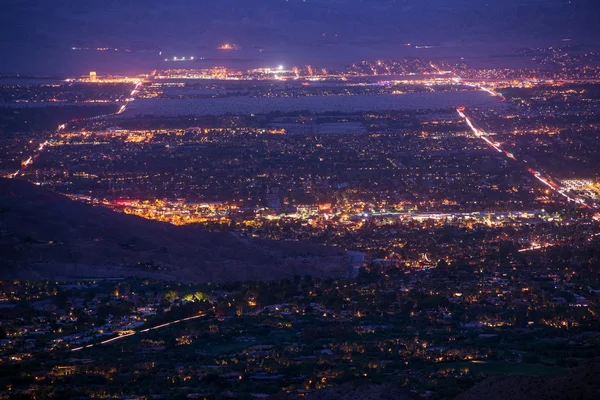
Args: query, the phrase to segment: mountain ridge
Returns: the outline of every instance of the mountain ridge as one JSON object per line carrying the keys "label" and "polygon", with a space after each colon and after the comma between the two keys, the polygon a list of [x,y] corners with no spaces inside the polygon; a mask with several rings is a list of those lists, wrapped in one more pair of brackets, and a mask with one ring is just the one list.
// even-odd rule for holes
{"label": "mountain ridge", "polygon": [[247,280],[272,280],[307,274],[323,277],[343,275],[345,267],[345,251],[304,242],[289,243],[264,240],[249,240],[230,233],[207,232],[198,226],[176,226],[73,201],[64,196],[27,182],[13,179],[0,179],[0,277],[7,279],[54,279],[59,280],[92,277],[117,277],[126,276],[197,282]]}

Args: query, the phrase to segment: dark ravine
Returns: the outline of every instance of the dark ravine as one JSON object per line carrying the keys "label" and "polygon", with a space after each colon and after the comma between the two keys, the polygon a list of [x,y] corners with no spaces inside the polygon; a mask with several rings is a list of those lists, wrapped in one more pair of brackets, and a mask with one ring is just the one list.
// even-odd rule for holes
{"label": "dark ravine", "polygon": [[12,179],[0,179],[0,279],[42,279],[63,280],[95,277],[140,277],[195,282],[214,282],[256,280],[270,280],[307,274],[321,277],[342,275],[345,270],[345,251],[303,242],[282,242],[263,240],[248,240],[229,233],[208,232],[197,226],[175,226],[73,201],[64,196],[24,181]]}

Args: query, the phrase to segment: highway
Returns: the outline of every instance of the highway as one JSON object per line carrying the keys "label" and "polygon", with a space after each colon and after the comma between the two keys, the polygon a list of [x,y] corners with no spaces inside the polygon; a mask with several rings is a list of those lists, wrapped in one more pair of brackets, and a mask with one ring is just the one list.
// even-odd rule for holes
{"label": "highway", "polygon": [[[519,253],[523,253],[533,251],[549,248],[557,246],[558,246],[564,243],[561,242],[557,242],[553,243],[542,243],[540,244],[536,243],[532,243],[530,247],[518,250]],[[596,233],[589,236],[588,239],[590,241],[597,237],[600,237],[600,233]]]}
{"label": "highway", "polygon": [[418,220],[421,219],[435,219],[458,218],[488,218],[492,217],[503,218],[521,218],[534,215],[537,216],[547,216],[548,212],[541,210],[529,210],[527,211],[507,211],[489,212],[485,211],[473,212],[438,212],[434,211],[414,213],[415,212],[388,212],[374,213],[376,212],[366,213],[362,212],[353,215],[349,218],[356,220],[360,219],[389,218],[402,218]]}
{"label": "highway", "polygon": [[179,323],[196,319],[200,318],[205,316],[205,314],[198,314],[198,315],[176,320],[156,326],[138,331],[121,335],[102,341],[96,343],[83,346],[71,349],[70,351],[73,352],[79,351],[84,349],[107,344],[119,341],[132,336],[137,335],[151,331],[163,329],[168,327]]}
{"label": "highway", "polygon": [[[15,178],[21,174],[38,158],[45,148],[49,146],[50,142],[46,138],[38,147],[31,156],[21,162],[21,168],[10,175],[11,178]],[[136,82],[134,89],[131,92],[129,97],[125,99],[125,103],[114,113],[101,115],[93,117],[79,119],[82,120],[90,120],[102,118],[113,115],[119,115],[125,112],[129,103],[135,100],[135,96],[138,94],[143,82],[141,81]],[[58,134],[66,128],[68,123],[65,123],[58,126],[57,128],[50,136]]]}
{"label": "highway", "polygon": [[[465,107],[459,107],[457,110],[458,114],[465,122],[476,137],[484,141],[487,145],[508,158],[520,164],[536,179],[552,191],[558,194],[564,198],[569,202],[574,202],[586,208],[593,209],[595,208],[586,203],[585,199],[578,197],[572,197],[567,194],[567,189],[558,184],[556,180],[552,178],[548,175],[527,166],[527,160],[518,160],[512,152],[503,149],[501,144],[489,139],[488,134],[484,131],[478,128],[471,118],[467,116]],[[467,85],[477,87],[493,96],[500,97],[500,102],[506,101],[505,97],[491,89],[472,84]]]}
{"label": "highway", "polygon": [[[487,146],[502,154],[513,162],[517,162],[520,165],[537,180],[553,192],[558,194],[569,202],[575,203],[590,210],[599,211],[598,204],[590,205],[583,198],[570,196],[566,188],[556,182],[559,182],[548,175],[543,173],[528,166],[527,160],[518,160],[513,153],[502,148],[502,144],[489,139],[488,134],[483,130],[478,128],[472,118],[467,115],[465,107],[459,107],[457,110],[458,115],[463,119],[473,133],[475,137],[479,138],[485,142]],[[501,94],[490,88],[487,88],[477,84],[463,81],[461,77],[456,76],[452,79],[457,83],[462,83],[468,86],[474,87],[486,92],[495,97],[499,97],[499,102],[505,102],[506,98]],[[530,247],[518,250],[521,253],[538,250],[560,245],[560,241],[555,243],[532,243]],[[440,74],[447,74],[448,72],[442,71],[433,64],[430,65]],[[600,211],[593,215],[592,220],[600,221]],[[590,236],[589,241],[600,236],[600,232]]]}
{"label": "highway", "polygon": [[465,114],[465,107],[461,107],[456,110],[460,117],[464,119],[466,123],[476,137],[484,141],[487,145],[508,158],[522,165],[533,177],[552,191],[558,194],[564,198],[569,202],[574,202],[586,208],[592,209],[595,208],[586,203],[584,199],[579,197],[573,197],[567,194],[567,189],[559,185],[555,179],[537,170],[527,167],[527,160],[518,160],[513,153],[503,149],[500,143],[490,140],[486,132],[477,128],[470,117]]}

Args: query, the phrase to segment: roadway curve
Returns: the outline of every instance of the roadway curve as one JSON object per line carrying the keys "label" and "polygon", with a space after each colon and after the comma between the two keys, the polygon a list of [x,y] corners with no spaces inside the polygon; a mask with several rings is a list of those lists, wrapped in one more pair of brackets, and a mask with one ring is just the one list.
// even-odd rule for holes
{"label": "roadway curve", "polygon": [[[38,147],[31,156],[22,161],[20,168],[8,177],[15,178],[21,174],[40,156],[44,149],[50,145],[49,139],[45,139]],[[135,97],[138,93],[143,83],[142,81],[138,81],[123,105],[114,113],[97,116],[94,117],[82,118],[82,120],[89,120],[107,117],[108,116],[119,115],[125,112],[129,103],[135,100]],[[55,131],[50,136],[58,134],[65,129],[72,120],[66,123],[59,125]]]}
{"label": "roadway curve", "polygon": [[[459,115],[465,122],[476,137],[484,141],[486,145],[510,159],[514,162],[518,162],[522,167],[536,179],[552,191],[560,195],[569,202],[576,203],[584,207],[592,210],[597,209],[597,206],[592,206],[586,203],[584,199],[580,197],[572,197],[567,194],[568,190],[547,174],[543,173],[528,166],[526,160],[518,160],[513,153],[502,148],[501,143],[490,140],[488,134],[483,130],[478,128],[471,118],[467,116],[465,107],[459,107],[457,111]],[[506,101],[506,98],[494,90],[477,85],[471,84],[467,85],[475,87],[488,93],[493,96],[500,97],[500,102]],[[460,81],[460,77],[455,79]]]}
{"label": "roadway curve", "polygon": [[[527,160],[518,160],[513,153],[503,149],[501,143],[496,142],[488,138],[488,134],[483,130],[479,129],[476,124],[466,113],[466,107],[459,107],[457,110],[458,115],[462,118],[476,137],[481,139],[490,147],[521,166],[537,180],[553,192],[558,194],[568,202],[577,204],[590,210],[598,211],[598,205],[590,205],[583,199],[579,197],[573,197],[567,194],[568,190],[547,174],[545,174],[528,166]],[[532,243],[530,247],[518,250],[519,253],[540,250],[559,245],[561,242],[555,243]],[[472,84],[468,84],[486,92],[493,96],[500,97],[500,102],[506,101],[505,97],[491,89]],[[600,222],[600,213],[595,213],[592,219]],[[590,235],[589,240],[599,237],[600,233]],[[460,77],[454,78],[457,82],[461,81]]]}

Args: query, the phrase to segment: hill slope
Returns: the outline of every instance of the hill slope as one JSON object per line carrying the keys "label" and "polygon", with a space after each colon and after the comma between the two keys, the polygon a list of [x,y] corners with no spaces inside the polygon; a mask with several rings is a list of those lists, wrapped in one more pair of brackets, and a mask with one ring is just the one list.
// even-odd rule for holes
{"label": "hill slope", "polygon": [[144,219],[73,201],[61,195],[23,181],[0,179],[0,278],[19,279],[68,279],[84,277],[109,277],[132,276],[201,282],[239,280],[278,279],[296,274],[311,274],[315,276],[329,276],[343,273],[345,255],[342,251],[308,243],[269,241],[265,240],[251,241],[229,233],[213,233],[194,226],[179,227],[168,224]]}
{"label": "hill slope", "polygon": [[467,391],[458,396],[457,400],[473,400],[477,399],[500,400],[590,400],[600,399],[600,383],[597,378],[600,374],[600,360],[593,360],[582,366],[574,369],[568,374],[557,376],[531,377],[523,376],[501,376],[488,378]]}
{"label": "hill slope", "polygon": [[[307,400],[415,400],[420,398],[404,388],[394,385],[372,384],[368,383],[350,382],[316,391],[307,393],[302,397]],[[302,398],[297,395],[283,392],[267,398],[270,400],[288,400]]]}

